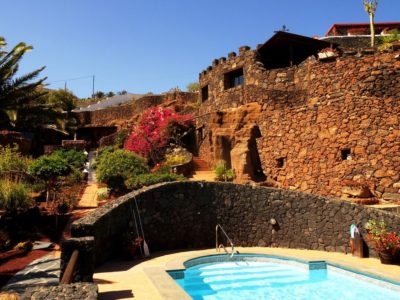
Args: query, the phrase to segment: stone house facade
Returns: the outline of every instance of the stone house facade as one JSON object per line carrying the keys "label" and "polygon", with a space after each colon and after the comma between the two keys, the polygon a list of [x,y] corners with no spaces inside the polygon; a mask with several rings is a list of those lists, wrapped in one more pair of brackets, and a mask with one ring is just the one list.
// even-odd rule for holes
{"label": "stone house facade", "polygon": [[341,197],[343,186],[352,182],[369,188],[375,197],[393,201],[400,201],[400,129],[399,124],[400,102],[400,51],[368,55],[343,55],[327,61],[318,61],[314,55],[325,46],[313,43],[312,39],[298,40],[303,43],[299,49],[309,49],[308,58],[301,59],[308,53],[303,53],[288,64],[269,65],[267,55],[279,55],[285,59],[285,53],[294,53],[290,41],[292,37],[288,35],[286,40],[278,39],[276,45],[278,51],[267,51],[265,44],[253,50],[246,46],[240,47],[238,56],[233,52],[226,58],[215,59],[207,69],[199,74],[201,104],[197,124],[198,154],[213,166],[219,161],[223,161],[235,170],[237,182],[266,181],[283,188],[324,195]]}

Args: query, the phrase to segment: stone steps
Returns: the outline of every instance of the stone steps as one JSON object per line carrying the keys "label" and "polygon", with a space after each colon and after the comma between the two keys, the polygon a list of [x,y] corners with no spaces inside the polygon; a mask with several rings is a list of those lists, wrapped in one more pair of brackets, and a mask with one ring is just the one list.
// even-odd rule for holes
{"label": "stone steps", "polygon": [[198,157],[193,157],[192,161],[193,165],[195,171],[211,171],[210,167],[208,166],[207,162],[202,159]]}
{"label": "stone steps", "polygon": [[193,166],[194,172],[192,176],[189,180],[192,181],[215,181],[215,175],[213,170],[211,170],[206,161],[198,157],[193,157]]}
{"label": "stone steps", "polygon": [[192,181],[203,181],[201,180],[208,181],[215,181],[215,175],[213,171],[196,171],[189,180]]}

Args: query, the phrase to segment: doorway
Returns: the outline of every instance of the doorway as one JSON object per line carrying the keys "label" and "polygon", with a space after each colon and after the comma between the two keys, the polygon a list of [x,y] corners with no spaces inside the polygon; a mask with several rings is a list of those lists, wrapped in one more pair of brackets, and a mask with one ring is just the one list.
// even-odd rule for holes
{"label": "doorway", "polygon": [[251,130],[251,134],[250,139],[248,143],[250,160],[250,171],[251,169],[250,175],[251,179],[256,182],[265,181],[266,177],[264,173],[263,172],[260,158],[257,146],[257,143],[256,139],[261,137],[261,133],[259,128],[258,126],[254,126]]}

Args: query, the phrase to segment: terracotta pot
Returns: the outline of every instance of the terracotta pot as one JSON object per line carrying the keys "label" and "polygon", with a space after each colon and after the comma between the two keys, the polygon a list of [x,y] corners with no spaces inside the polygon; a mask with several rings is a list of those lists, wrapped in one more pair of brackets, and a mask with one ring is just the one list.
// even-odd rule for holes
{"label": "terracotta pot", "polygon": [[379,252],[378,254],[380,258],[381,263],[384,264],[395,264],[396,262],[396,256],[394,254],[386,252]]}

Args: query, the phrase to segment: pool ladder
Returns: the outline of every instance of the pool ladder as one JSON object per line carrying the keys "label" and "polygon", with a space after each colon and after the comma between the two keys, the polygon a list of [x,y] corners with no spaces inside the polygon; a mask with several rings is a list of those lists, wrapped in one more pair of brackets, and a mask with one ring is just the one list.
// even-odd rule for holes
{"label": "pool ladder", "polygon": [[[220,224],[217,224],[215,229],[216,233],[216,251],[219,252],[221,248],[224,249],[225,253],[231,257],[237,252],[232,241],[227,234]],[[229,252],[223,244],[219,244],[218,239],[218,232],[219,230],[224,234],[230,244],[231,248],[231,252]]]}

